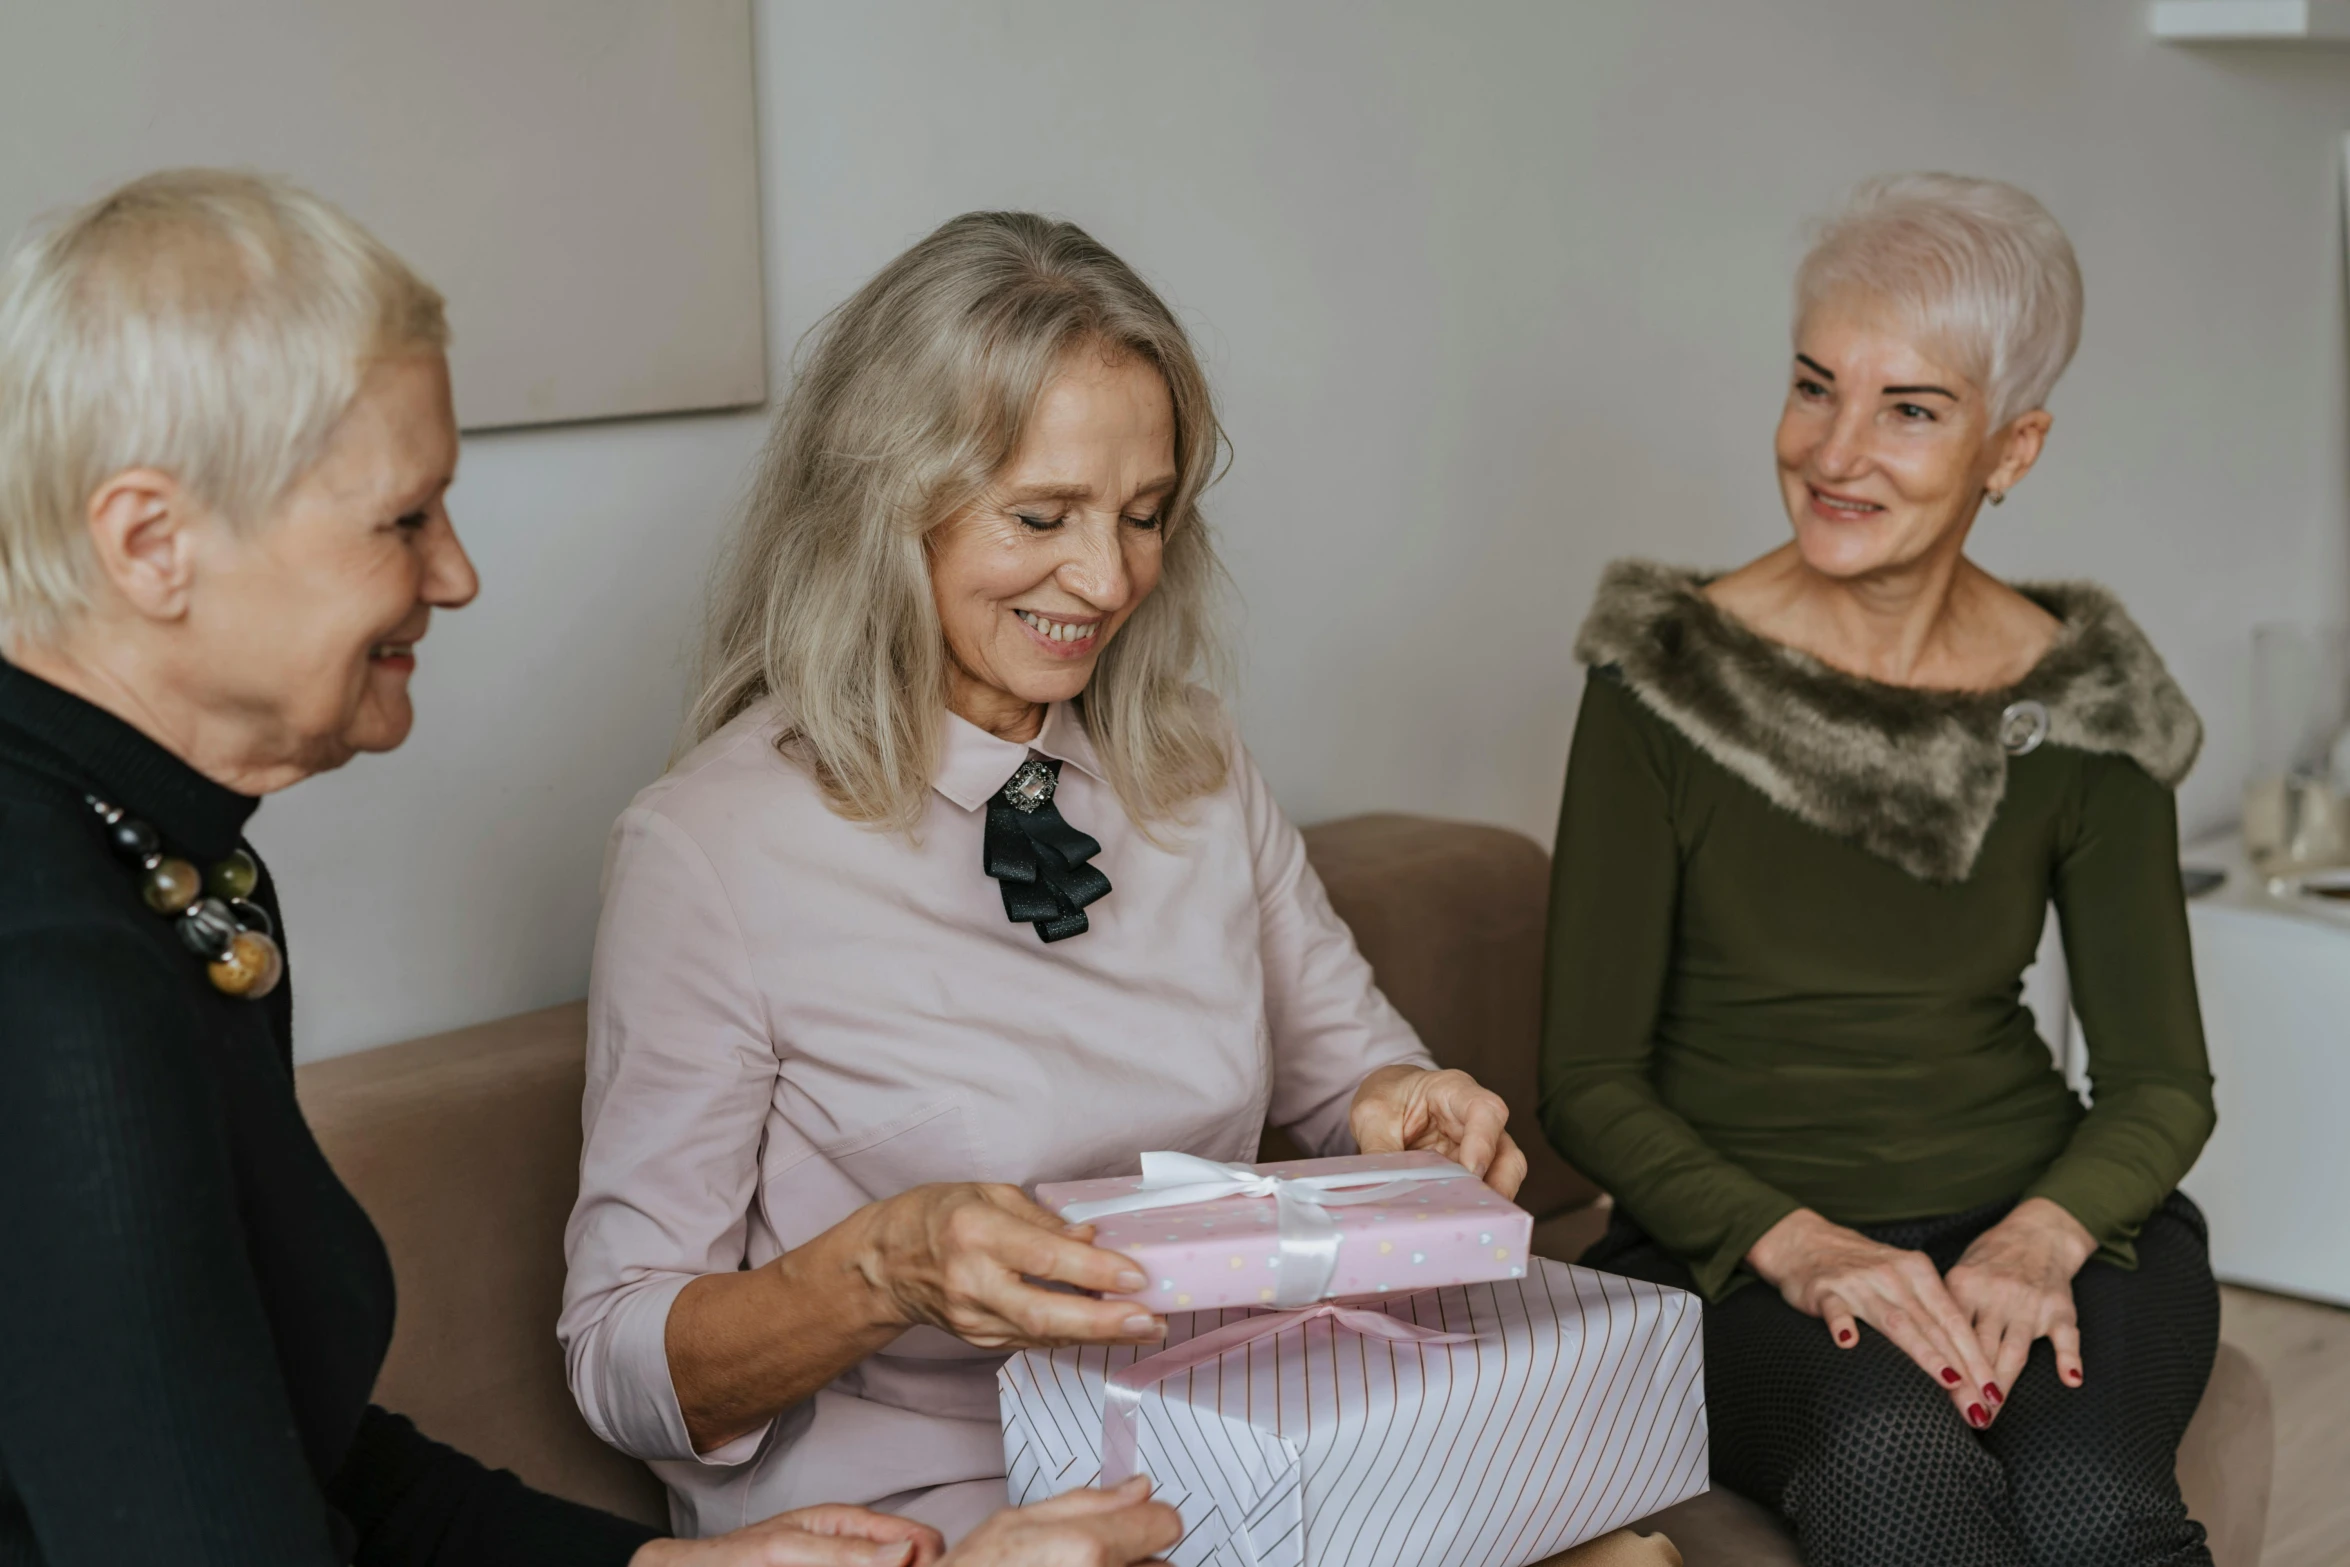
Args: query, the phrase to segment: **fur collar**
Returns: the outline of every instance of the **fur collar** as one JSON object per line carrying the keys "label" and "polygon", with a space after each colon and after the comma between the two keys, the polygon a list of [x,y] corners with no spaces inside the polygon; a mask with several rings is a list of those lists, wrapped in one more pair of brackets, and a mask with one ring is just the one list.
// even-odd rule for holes
{"label": "fur collar", "polygon": [[2202,741],[2200,721],[2147,639],[2108,592],[2086,582],[2018,586],[2064,623],[2054,647],[2018,685],[1998,692],[1939,692],[1892,686],[1839,671],[1798,650],[1768,641],[1719,610],[1701,591],[1706,575],[1630,559],[1609,566],[1575,650],[1586,664],[1613,667],[1636,697],[1713,759],[1806,822],[1864,847],[1925,881],[1964,881],[2004,796],[2008,760],[1997,732],[2008,704],[2032,699],[2048,709],[2047,743],[2128,757],[2168,788],[2189,771]]}

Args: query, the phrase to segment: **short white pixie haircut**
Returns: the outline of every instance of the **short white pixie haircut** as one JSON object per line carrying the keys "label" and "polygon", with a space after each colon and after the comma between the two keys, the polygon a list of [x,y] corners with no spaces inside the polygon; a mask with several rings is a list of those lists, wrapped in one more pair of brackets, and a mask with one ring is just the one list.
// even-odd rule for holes
{"label": "short white pixie haircut", "polygon": [[1813,310],[1832,300],[1863,301],[1883,306],[1986,392],[1994,429],[2043,405],[2079,345],[2084,304],[2082,280],[2072,244],[2053,216],[2031,194],[2005,182],[1938,173],[1884,175],[1859,185],[1840,212],[1824,221],[1796,277],[1795,324],[1799,335]]}
{"label": "short white pixie haircut", "polygon": [[0,635],[51,640],[88,606],[92,561],[86,507],[108,477],[142,466],[170,474],[234,527],[260,519],[316,461],[374,360],[446,347],[442,297],[356,222],[327,202],[279,178],[228,170],[186,169],[153,173],[35,227],[0,264]]}

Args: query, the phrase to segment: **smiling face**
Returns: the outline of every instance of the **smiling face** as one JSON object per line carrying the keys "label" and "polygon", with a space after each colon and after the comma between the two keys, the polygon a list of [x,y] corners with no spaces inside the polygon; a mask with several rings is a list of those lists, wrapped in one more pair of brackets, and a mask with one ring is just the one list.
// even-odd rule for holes
{"label": "smiling face", "polygon": [[2049,425],[2049,415],[2035,409],[1994,430],[1984,391],[1870,300],[1831,299],[1812,309],[1800,328],[1790,387],[1775,441],[1783,499],[1805,564],[1832,578],[1850,579],[1907,567],[1960,551],[1986,491],[2003,492],[2030,470]]}
{"label": "smiling face", "polygon": [[402,356],[373,365],[318,463],[293,486],[269,516],[244,529],[203,528],[187,615],[191,646],[206,651],[205,706],[250,726],[263,750],[301,774],[338,766],[357,752],[391,750],[405,739],[413,719],[407,686],[433,607],[456,608],[471,600],[479,584],[444,507],[459,448],[446,362],[434,353]]}
{"label": "smiling face", "polygon": [[1161,512],[1177,484],[1174,407],[1163,377],[1148,363],[1091,346],[1072,353],[1038,400],[1017,449],[981,499],[939,526],[929,541],[930,582],[949,654],[950,708],[981,727],[1011,739],[1033,738],[1046,704],[1072,699],[1085,689],[1102,652],[1158,583],[1162,547]]}

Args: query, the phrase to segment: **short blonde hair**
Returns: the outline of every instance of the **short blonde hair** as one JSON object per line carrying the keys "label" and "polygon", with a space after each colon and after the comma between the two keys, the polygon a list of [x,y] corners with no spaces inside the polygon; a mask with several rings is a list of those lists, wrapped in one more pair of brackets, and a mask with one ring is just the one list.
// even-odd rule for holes
{"label": "short blonde hair", "polygon": [[1861,295],[1889,305],[1920,336],[1937,342],[1988,396],[1994,428],[2042,406],[2078,347],[2084,306],[2082,281],[2074,250],[2060,225],[2039,201],[2013,184],[1934,172],[1880,176],[1857,187],[1842,210],[1824,222],[1796,277],[1797,332],[1814,309],[1836,295]]}
{"label": "short blonde hair", "polygon": [[90,555],[85,508],[108,477],[138,466],[168,472],[235,525],[264,515],[321,454],[330,433],[357,394],[368,363],[383,356],[446,347],[443,299],[365,229],[329,203],[281,179],[238,171],[186,169],[153,173],[34,229],[0,265],[0,630],[43,640],[56,634],[88,603]]}
{"label": "short blonde hair", "polygon": [[1014,454],[1042,393],[1072,353],[1089,348],[1137,358],[1162,374],[1173,402],[1177,484],[1160,513],[1164,536],[1160,582],[1102,654],[1077,710],[1129,815],[1147,825],[1222,785],[1228,766],[1217,718],[1191,683],[1222,664],[1213,608],[1223,575],[1198,507],[1224,446],[1206,378],[1181,323],[1131,267],[1074,225],[1020,212],[975,212],[952,220],[899,256],[826,319],[778,416],[737,539],[717,575],[689,740],[700,740],[761,699],[778,698],[791,726],[779,748],[809,769],[840,816],[907,831],[919,820],[936,773],[948,685],[946,652],[924,550],[929,533],[979,497]]}

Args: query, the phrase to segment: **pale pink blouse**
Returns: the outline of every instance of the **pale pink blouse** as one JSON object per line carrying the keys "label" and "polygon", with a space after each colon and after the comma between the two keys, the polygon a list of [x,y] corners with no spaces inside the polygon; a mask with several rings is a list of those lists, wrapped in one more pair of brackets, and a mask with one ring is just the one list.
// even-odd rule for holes
{"label": "pale pink blouse", "polygon": [[[1128,1173],[1149,1148],[1249,1160],[1268,1115],[1319,1154],[1351,1151],[1348,1103],[1366,1073],[1390,1063],[1430,1064],[1417,1036],[1387,1002],[1235,733],[1229,782],[1153,843],[1126,817],[1072,708],[1056,704],[1030,747],[948,717],[940,774],[915,838],[846,822],[773,746],[774,709],[745,713],[637,797],[611,836],[592,979],[580,1197],[567,1233],[568,1277],[559,1328],[575,1398],[596,1433],[662,1474],[679,1531],[703,1536],[818,1501],[893,1502],[943,1486],[985,1499],[1005,1471],[993,1375],[1002,1358],[930,1328],[913,1329],[780,1419],[705,1456],[693,1453],[667,1367],[663,1325],[676,1294],[694,1276],[761,1265],[868,1204],[926,1181],[1053,1182]],[[1091,930],[1052,946],[1008,917],[981,860],[985,805],[1031,750],[1063,761],[1057,802],[1067,820],[1097,838],[1113,891],[1089,907]]]}

